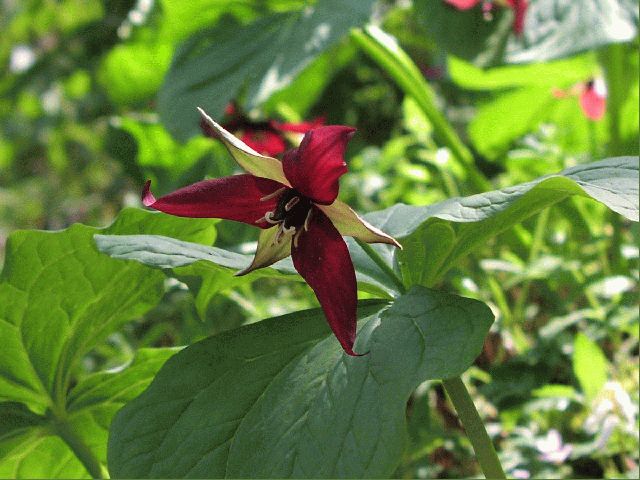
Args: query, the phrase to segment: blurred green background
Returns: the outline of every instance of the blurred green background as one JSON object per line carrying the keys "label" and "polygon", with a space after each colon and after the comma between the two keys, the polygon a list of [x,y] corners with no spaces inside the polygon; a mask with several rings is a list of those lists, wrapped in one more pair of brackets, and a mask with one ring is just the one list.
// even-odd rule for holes
{"label": "blurred green background", "polygon": [[[323,117],[327,124],[349,124],[359,129],[347,152],[350,172],[341,179],[341,198],[361,213],[401,203],[423,205],[479,192],[433,134],[433,127],[413,99],[405,95],[389,74],[362,52],[346,33],[308,60],[287,56],[287,41],[276,38],[308,4],[304,1],[126,0],[0,0],[0,258],[7,235],[17,229],[62,229],[76,222],[104,227],[126,206],[140,206],[139,195],[145,179],[151,178],[159,195],[206,177],[234,174],[236,167],[222,146],[198,132],[195,103],[191,123],[180,117],[195,53],[213,52],[201,75],[210,75],[202,106],[215,118],[229,122],[223,107],[234,99],[245,130],[260,130],[270,120],[297,122]],[[506,233],[449,273],[441,288],[486,301],[498,317],[481,356],[465,376],[489,430],[498,439],[503,465],[511,477],[638,477],[638,228],[598,203],[576,197]],[[535,52],[525,65],[507,56],[486,60],[487,47],[457,23],[442,31],[447,19],[466,18],[471,13],[440,9],[442,1],[377,2],[373,17],[410,55],[436,93],[440,109],[473,152],[478,168],[495,189],[517,184],[578,164],[612,156],[638,154],[638,42],[635,30],[625,38],[606,39],[575,51]],[[87,372],[124,364],[138,347],[183,345],[242,324],[316,304],[307,286],[264,278],[198,302],[182,282],[168,282],[162,305],[107,341],[84,361]],[[461,477],[479,475],[469,444],[439,386],[428,382],[415,392],[408,405],[410,443],[396,476],[403,478]],[[253,70],[263,68],[260,57],[281,54],[283,63],[300,60],[291,79],[261,97]],[[607,112],[600,121],[589,120],[580,107],[579,92],[593,78],[603,78],[609,90]],[[215,245],[232,250],[250,252],[257,233],[244,225],[220,222]],[[480,21],[480,28],[509,35],[510,13],[501,9],[491,22]],[[254,22],[261,22],[274,39],[251,43]],[[239,45],[249,45],[246,56],[234,56]],[[629,3],[636,13],[627,23],[637,26],[637,3]]]}

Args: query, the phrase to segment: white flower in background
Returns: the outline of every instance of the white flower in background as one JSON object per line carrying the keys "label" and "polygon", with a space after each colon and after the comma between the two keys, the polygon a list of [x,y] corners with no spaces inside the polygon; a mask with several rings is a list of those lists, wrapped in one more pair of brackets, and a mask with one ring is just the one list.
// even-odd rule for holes
{"label": "white flower in background", "polygon": [[596,442],[599,448],[603,448],[611,435],[617,427],[628,434],[638,437],[638,432],[636,428],[638,415],[638,406],[635,404],[619,382],[609,381],[604,386],[602,391],[594,401],[592,412],[586,419],[584,425],[584,429],[589,433],[598,435]]}
{"label": "white flower in background", "polygon": [[561,434],[555,429],[550,429],[545,437],[537,439],[535,442],[536,449],[540,452],[539,458],[544,461],[557,464],[561,464],[568,458],[572,451],[572,446],[568,444],[563,444]]}
{"label": "white flower in background", "polygon": [[11,51],[9,70],[14,73],[22,73],[28,70],[36,62],[36,56],[33,50],[28,45],[15,45]]}

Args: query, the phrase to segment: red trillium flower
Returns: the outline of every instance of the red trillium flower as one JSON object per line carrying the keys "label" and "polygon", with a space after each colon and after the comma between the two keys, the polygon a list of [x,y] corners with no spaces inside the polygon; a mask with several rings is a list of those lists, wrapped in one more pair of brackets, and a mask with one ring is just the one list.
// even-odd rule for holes
{"label": "red trillium flower", "polygon": [[514,16],[515,16],[513,28],[514,32],[518,35],[522,34],[524,27],[524,22],[526,10],[528,6],[528,0],[496,0],[492,1],[488,0],[443,0],[447,3],[453,6],[459,10],[467,10],[472,8],[482,2],[482,8],[485,18],[490,19],[491,17],[491,11],[495,3],[496,4],[510,8],[514,11]]}
{"label": "red trillium flower", "polygon": [[282,161],[260,154],[232,135],[210,118],[203,110],[199,109],[205,123],[224,143],[233,157],[247,173],[202,181],[180,189],[156,200],[149,189],[150,181],[146,183],[142,197],[144,205],[176,216],[229,219],[256,226],[261,229],[256,254],[251,264],[236,275],[244,275],[258,268],[266,267],[290,255],[295,268],[315,292],[331,328],[347,355],[357,355],[353,350],[356,333],[357,286],[354,268],[343,235],[348,235],[369,243],[385,243],[401,247],[396,240],[365,221],[346,205],[337,199],[340,176],[347,172],[344,154],[348,142],[356,130],[346,126],[325,126],[313,129],[306,133],[299,147],[285,153]]}
{"label": "red trillium flower", "polygon": [[596,121],[602,119],[606,111],[607,95],[607,87],[602,77],[596,77],[586,82],[582,82],[575,85],[568,90],[554,89],[552,92],[554,97],[559,98],[565,98],[573,96],[578,96],[581,109],[586,117],[591,120]]}
{"label": "red trillium flower", "polygon": [[[228,118],[222,125],[226,130],[239,133],[240,139],[251,148],[262,155],[275,156],[284,152],[287,147],[286,134],[303,134],[324,124],[324,118],[320,117],[308,122],[295,123],[291,122],[278,122],[274,120],[266,121],[253,121],[241,113],[234,103],[229,103],[224,111]],[[205,135],[217,139],[216,131],[202,118],[200,125]]]}
{"label": "red trillium flower", "polygon": [[598,77],[587,82],[583,87],[580,97],[580,105],[586,117],[595,121],[600,120],[604,115],[606,110],[607,90],[604,80],[600,77]]}

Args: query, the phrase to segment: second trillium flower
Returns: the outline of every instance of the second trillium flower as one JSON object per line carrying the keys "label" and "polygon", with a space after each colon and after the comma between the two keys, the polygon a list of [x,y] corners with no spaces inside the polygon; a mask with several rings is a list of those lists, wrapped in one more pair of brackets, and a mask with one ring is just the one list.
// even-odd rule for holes
{"label": "second trillium flower", "polygon": [[290,255],[296,269],[315,292],[329,324],[346,353],[356,355],[353,349],[356,333],[357,286],[354,268],[343,235],[352,236],[368,243],[384,243],[399,246],[396,240],[365,221],[345,204],[337,200],[340,176],[347,172],[344,154],[348,142],[356,130],[345,126],[326,126],[313,129],[306,133],[299,147],[285,153],[282,161],[259,154],[212,120],[203,110],[199,109],[203,119],[225,144],[234,158],[247,173],[198,182],[157,199],[149,192],[150,182],[146,183],[142,198],[145,205],[169,214],[186,217],[217,218],[239,221],[261,228],[256,254],[251,264],[237,275],[243,275],[258,268],[266,267]]}

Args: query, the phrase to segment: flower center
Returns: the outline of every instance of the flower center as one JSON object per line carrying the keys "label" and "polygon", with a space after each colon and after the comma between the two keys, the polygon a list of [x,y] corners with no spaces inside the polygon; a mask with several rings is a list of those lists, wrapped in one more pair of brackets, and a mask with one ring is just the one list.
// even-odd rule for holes
{"label": "flower center", "polygon": [[278,226],[278,231],[274,239],[274,243],[280,243],[281,240],[288,235],[293,235],[294,246],[297,247],[298,239],[302,232],[308,230],[308,223],[312,214],[312,201],[294,189],[288,188],[283,188],[264,198],[261,200],[267,200],[275,196],[279,196],[278,202],[274,211],[269,211],[259,221],[264,221]]}
{"label": "flower center", "polygon": [[312,205],[311,201],[302,195],[294,189],[287,189],[282,193],[272,218],[275,221],[282,221],[284,228],[294,227],[297,230],[303,227]]}

